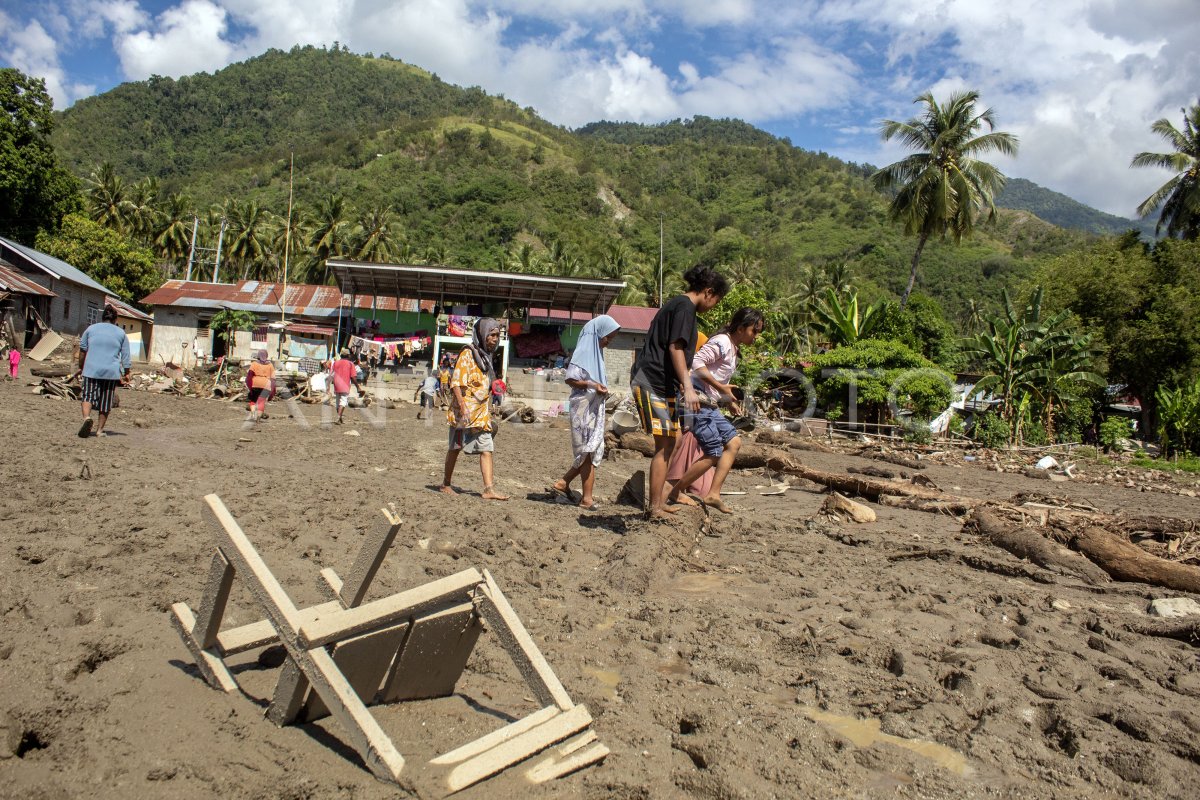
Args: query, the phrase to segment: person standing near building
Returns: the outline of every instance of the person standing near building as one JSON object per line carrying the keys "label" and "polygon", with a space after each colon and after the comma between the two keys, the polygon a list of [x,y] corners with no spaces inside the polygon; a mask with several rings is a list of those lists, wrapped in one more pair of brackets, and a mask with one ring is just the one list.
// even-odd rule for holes
{"label": "person standing near building", "polygon": [[131,366],[131,353],[128,339],[124,331],[115,324],[118,312],[111,306],[106,306],[102,314],[102,321],[91,325],[85,330],[80,340],[78,365],[82,375],[81,407],[83,420],[78,432],[79,437],[86,438],[93,433],[92,410],[96,410],[95,436],[107,436],[104,429],[113,403],[115,390],[119,384],[127,381]]}
{"label": "person standing near building", "polygon": [[573,462],[572,467],[551,486],[553,491],[571,497],[570,483],[576,476],[581,479],[582,495],[578,505],[585,510],[593,510],[596,506],[593,493],[597,468],[603,460],[606,408],[608,390],[603,350],[618,332],[620,325],[609,315],[599,315],[585,325],[582,330],[571,360],[566,369],[565,381],[572,389],[569,401]]}
{"label": "person standing near building", "polygon": [[493,460],[493,426],[491,413],[490,392],[491,383],[495,379],[493,355],[499,343],[500,331],[498,322],[494,318],[482,317],[476,322],[472,335],[472,342],[460,352],[450,379],[451,409],[447,415],[450,426],[441,492],[453,495],[456,491],[452,485],[452,477],[460,451],[469,455],[479,455],[481,472],[484,486],[480,497],[489,500],[506,501],[508,497],[497,492],[494,485]]}
{"label": "person standing near building", "polygon": [[434,409],[437,397],[442,390],[438,376],[430,374],[424,378],[418,388],[414,399],[420,399],[420,408],[418,412],[418,419],[426,419],[429,412]]}
{"label": "person standing near building", "polygon": [[15,380],[18,375],[19,365],[22,357],[19,348],[13,346],[8,349],[7,356],[10,372],[10,380]]}
{"label": "person standing near building", "polygon": [[674,297],[661,307],[652,320],[645,344],[640,355],[631,387],[634,401],[643,430],[654,438],[655,451],[650,465],[647,510],[651,517],[660,517],[677,509],[664,505],[664,485],[679,423],[676,401],[677,392],[682,389],[685,413],[696,414],[701,404],[691,381],[690,365],[695,354],[698,331],[696,317],[716,306],[729,290],[728,280],[712,268],[697,266],[687,271],[683,277],[687,290],[684,294]]}
{"label": "person standing near building", "polygon": [[260,349],[257,353],[256,358],[247,371],[246,382],[249,391],[248,400],[249,421],[253,422],[267,418],[266,407],[268,400],[274,395],[275,387],[275,370],[269,359],[267,349]]}
{"label": "person standing near building", "polygon": [[348,400],[351,384],[358,385],[358,368],[350,358],[350,352],[348,348],[341,348],[339,358],[333,365],[331,369],[335,402],[337,413],[337,424],[344,424],[343,413],[348,404]]}

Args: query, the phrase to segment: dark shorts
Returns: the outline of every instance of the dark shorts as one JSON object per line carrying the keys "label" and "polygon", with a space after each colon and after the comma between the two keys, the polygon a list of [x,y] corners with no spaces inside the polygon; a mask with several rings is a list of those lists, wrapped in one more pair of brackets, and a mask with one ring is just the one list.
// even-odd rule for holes
{"label": "dark shorts", "polygon": [[252,403],[257,402],[261,396],[264,400],[269,399],[270,392],[269,388],[249,388],[248,401]]}
{"label": "dark shorts", "polygon": [[633,399],[643,431],[651,436],[673,436],[679,428],[675,397],[665,398],[660,396],[643,383],[636,382],[631,386]]}
{"label": "dark shorts", "polygon": [[690,429],[693,435],[705,456],[720,456],[728,443],[740,434],[730,421],[718,409],[702,407],[699,412],[690,418]]}
{"label": "dark shorts", "polygon": [[81,389],[81,401],[90,403],[95,411],[106,414],[111,410],[115,391],[119,383],[119,379],[103,379],[83,377]]}

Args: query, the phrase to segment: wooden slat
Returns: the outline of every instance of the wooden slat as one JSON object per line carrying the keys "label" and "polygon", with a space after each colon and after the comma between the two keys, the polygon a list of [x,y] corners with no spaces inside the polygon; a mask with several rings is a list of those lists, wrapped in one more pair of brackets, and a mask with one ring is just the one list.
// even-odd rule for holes
{"label": "wooden slat", "polygon": [[[221,632],[217,636],[216,646],[223,655],[228,656],[247,651],[278,642],[279,637],[270,620],[266,619]],[[341,610],[342,606],[339,599],[315,606],[297,610],[302,623],[309,622],[318,618]]]}
{"label": "wooden slat", "polygon": [[219,538],[219,546],[263,608],[292,659],[346,731],[349,740],[372,772],[383,780],[399,783],[405,760],[378,724],[323,647],[307,649],[299,645],[299,616],[295,607],[219,497],[214,494],[204,497],[201,513],[214,528]]}
{"label": "wooden slat", "polygon": [[[525,772],[525,777],[533,783],[543,783],[550,780],[562,777],[599,761],[606,757],[611,752],[604,744],[594,741],[594,733],[591,738],[593,742],[590,746],[574,748],[561,756],[556,754],[539,762]],[[565,746],[559,749],[566,750]]]}
{"label": "wooden slat", "polygon": [[240,687],[219,656],[200,647],[193,633],[196,621],[192,611],[185,603],[177,603],[172,605],[171,621],[191,653],[195,662],[203,677],[210,686],[228,692],[236,691]]}
{"label": "wooden slat", "polygon": [[328,644],[377,629],[433,609],[457,598],[468,599],[467,591],[482,582],[482,577],[478,571],[472,568],[432,582],[355,608],[338,611],[299,626],[301,643],[308,648]]}
{"label": "wooden slat", "polygon": [[464,761],[535,727],[562,713],[558,706],[548,706],[445,754],[434,758],[429,763],[433,765],[451,765]]}
{"label": "wooden slat", "polygon": [[208,650],[215,644],[231,590],[235,571],[218,549],[213,556],[205,592],[201,604],[196,613],[197,625],[193,631],[193,635],[202,649]]}
{"label": "wooden slat", "polygon": [[[332,655],[340,671],[364,703],[374,702],[388,672],[397,656],[409,627],[407,622],[395,626],[336,643]],[[302,715],[307,723],[328,715],[328,710],[320,697],[311,694]]]}
{"label": "wooden slat", "polygon": [[554,704],[565,711],[571,709],[574,705],[566,691],[502,592],[488,571],[483,571],[485,584],[481,589],[485,599],[480,605],[481,613],[498,636],[520,671],[543,705]]}
{"label": "wooden slat", "polygon": [[285,661],[276,685],[271,703],[266,712],[267,719],[280,727],[290,724],[298,718],[303,707],[310,685],[308,680],[292,658],[288,657]]}
{"label": "wooden slat", "polygon": [[555,716],[546,722],[501,743],[461,763],[453,769],[447,777],[446,784],[450,792],[457,792],[505,769],[586,728],[592,720],[586,706],[578,705]]}
{"label": "wooden slat", "polygon": [[433,613],[414,618],[411,630],[398,654],[380,697],[383,702],[392,702],[448,696],[452,694],[483,628],[475,612],[475,604],[467,602]]}
{"label": "wooden slat", "polygon": [[357,607],[361,604],[403,522],[387,509],[380,509],[386,523],[367,536],[357,557],[349,572],[339,593],[344,605],[348,608]]}

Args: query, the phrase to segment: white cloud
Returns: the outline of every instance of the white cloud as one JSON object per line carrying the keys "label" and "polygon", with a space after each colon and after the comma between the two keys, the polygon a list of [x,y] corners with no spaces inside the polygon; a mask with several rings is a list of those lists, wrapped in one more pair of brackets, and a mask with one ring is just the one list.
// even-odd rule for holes
{"label": "white cloud", "polygon": [[130,79],[141,80],[155,74],[174,77],[218,69],[230,63],[237,52],[235,47],[223,37],[228,28],[227,11],[209,0],[186,0],[183,4],[164,11],[154,22],[153,29],[118,34],[115,39],[115,47],[124,72]]}
{"label": "white cloud", "polygon": [[[1112,0],[813,0],[328,0],[51,0],[45,6],[22,8],[0,33],[13,65],[45,78],[60,108],[91,89],[75,85],[63,64],[72,64],[81,41],[109,35],[126,76],[131,79],[214,70],[272,47],[341,42],[357,52],[386,52],[462,85],[478,85],[536,109],[550,121],[573,126],[601,118],[654,122],[689,115],[737,116],[809,146],[861,161],[885,163],[898,153],[872,133],[879,118],[906,118],[916,111],[910,100],[921,91],[972,87],[996,110],[999,127],[1022,136],[1021,156],[1004,168],[1113,212],[1128,214],[1166,175],[1126,168],[1133,153],[1163,146],[1147,130],[1162,115],[1177,121],[1180,107],[1195,102],[1200,79],[1200,19],[1193,0],[1161,0],[1138,5]],[[823,138],[809,142],[791,132],[801,119],[807,129],[825,130]]]}

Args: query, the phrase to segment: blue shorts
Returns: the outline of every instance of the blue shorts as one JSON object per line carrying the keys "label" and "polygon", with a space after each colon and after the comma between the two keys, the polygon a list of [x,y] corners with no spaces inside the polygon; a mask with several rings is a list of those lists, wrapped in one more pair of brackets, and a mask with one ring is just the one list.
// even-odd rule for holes
{"label": "blue shorts", "polygon": [[733,425],[718,409],[703,407],[690,418],[691,431],[699,446],[705,456],[719,457],[723,452],[727,444],[740,434]]}

